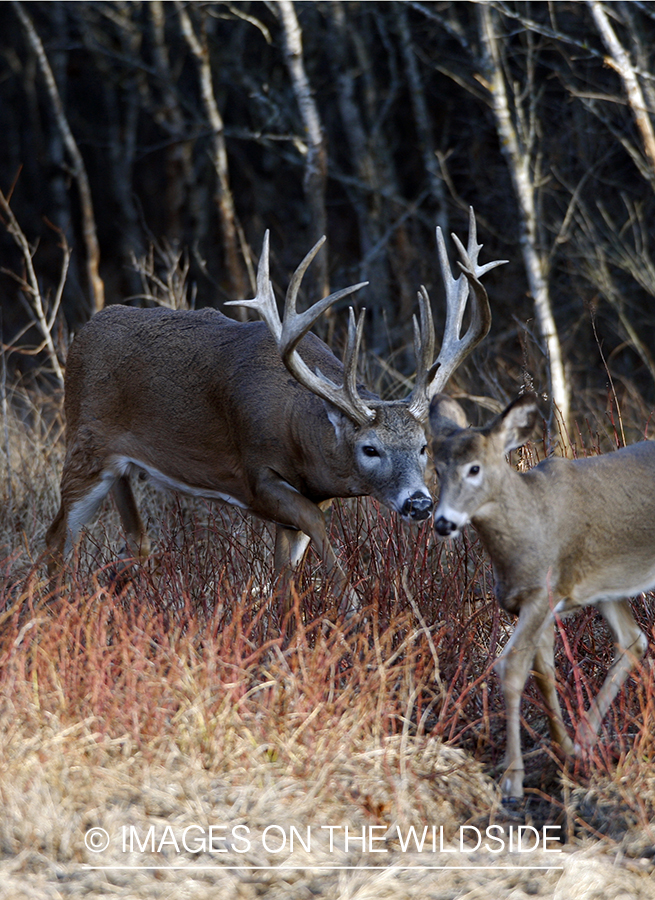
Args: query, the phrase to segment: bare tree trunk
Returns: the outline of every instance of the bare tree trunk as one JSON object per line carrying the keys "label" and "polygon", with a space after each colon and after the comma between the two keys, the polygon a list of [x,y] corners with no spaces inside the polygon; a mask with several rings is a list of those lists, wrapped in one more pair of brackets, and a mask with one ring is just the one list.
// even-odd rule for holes
{"label": "bare tree trunk", "polygon": [[[537,240],[536,185],[532,167],[531,152],[534,139],[534,122],[522,120],[520,137],[512,118],[503,69],[502,52],[492,17],[493,11],[487,3],[479,7],[481,40],[484,49],[487,78],[500,145],[509,169],[520,212],[519,228],[521,249],[529,285],[541,334],[545,342],[549,368],[551,397],[559,415],[564,430],[568,428],[570,413],[570,398],[557,328],[553,314],[547,275],[547,261],[539,249]],[[518,117],[522,114],[519,96],[514,97]]]}
{"label": "bare tree trunk", "polygon": [[[310,209],[312,243],[317,240],[327,232],[327,219],[325,207],[325,193],[327,177],[327,155],[325,139],[318,112],[304,67],[301,30],[292,0],[278,0],[277,4],[283,29],[286,61],[304,127],[307,144],[304,184],[305,192]],[[314,276],[317,293],[325,297],[329,292],[328,257],[324,249],[315,262]]]}
{"label": "bare tree trunk", "polygon": [[142,257],[144,249],[134,191],[134,168],[137,152],[137,135],[141,98],[145,93],[144,76],[139,61],[143,37],[137,4],[116,5],[114,17],[118,32],[123,59],[133,61],[120,85],[116,86],[112,82],[110,69],[101,57],[98,68],[106,73],[103,89],[106,107],[106,125],[108,136],[107,154],[111,164],[111,174],[113,178],[113,192],[118,208],[115,224],[123,269],[121,290],[126,289],[130,295],[137,293],[141,284],[140,279],[131,264],[134,257]]}
{"label": "bare tree trunk", "polygon": [[185,120],[175,93],[170,84],[171,65],[165,39],[165,14],[162,0],[151,0],[149,8],[153,37],[153,54],[162,97],[162,107],[159,119],[161,126],[170,134],[171,144],[166,148],[165,165],[165,198],[164,207],[165,223],[164,232],[176,243],[181,243],[184,236],[184,210],[187,203],[195,204],[195,198],[189,197],[192,178],[192,162],[191,143],[185,136],[186,129]]}
{"label": "bare tree trunk", "polygon": [[388,324],[392,314],[390,303],[390,276],[387,258],[380,247],[384,232],[383,213],[379,203],[382,192],[381,177],[355,96],[356,66],[348,65],[346,49],[349,39],[347,21],[342,2],[330,3],[330,11],[335,34],[333,51],[330,55],[337,91],[337,100],[344,134],[353,168],[361,184],[349,193],[357,220],[361,258],[358,278],[370,281],[370,287],[364,289],[362,302],[372,311],[371,347],[380,353],[388,341]]}
{"label": "bare tree trunk", "polygon": [[[69,245],[73,244],[74,238],[71,197],[66,159],[66,149],[54,110],[50,110],[47,151],[52,169],[52,175],[50,179],[50,192],[53,202],[52,221],[64,236]],[[67,16],[64,3],[57,0],[51,4],[53,25],[55,29],[57,50],[53,47],[50,58],[52,70],[63,103],[66,97],[69,35],[67,28]],[[84,263],[83,255],[72,255],[66,281],[67,298],[75,304],[75,314],[71,319],[83,322],[88,316],[85,292],[80,276],[80,268]]]}
{"label": "bare tree trunk", "polygon": [[623,83],[631,110],[642,139],[645,153],[650,164],[651,176],[651,183],[655,182],[655,135],[646,102],[629,55],[619,41],[606,13],[603,4],[597,0],[587,0],[587,4],[603,41],[610,55],[607,61],[619,75]]}
{"label": "bare tree trunk", "polygon": [[225,259],[230,285],[229,292],[233,299],[245,299],[248,284],[241,260],[235,210],[229,179],[228,164],[223,121],[214,94],[208,46],[204,34],[202,40],[198,38],[186,9],[180,0],[175,3],[181,25],[182,32],[189,48],[195,59],[198,70],[202,102],[212,130],[213,148],[213,162],[217,177],[217,203],[224,245]]}
{"label": "bare tree trunk", "polygon": [[87,274],[91,296],[91,313],[96,312],[104,306],[104,284],[99,273],[100,252],[97,237],[91,192],[84,162],[68,123],[58,89],[42,43],[28,14],[19,0],[13,0],[13,6],[26,34],[29,44],[37,58],[55,114],[57,123],[72,164],[72,173],[77,185],[81,206],[83,235],[86,249]]}
{"label": "bare tree trunk", "polygon": [[437,156],[433,144],[425,94],[413,47],[407,14],[407,7],[405,3],[397,3],[398,12],[397,19],[399,28],[401,49],[408,79],[418,138],[432,198],[436,206],[436,225],[440,226],[444,234],[449,234],[447,209],[443,181]]}

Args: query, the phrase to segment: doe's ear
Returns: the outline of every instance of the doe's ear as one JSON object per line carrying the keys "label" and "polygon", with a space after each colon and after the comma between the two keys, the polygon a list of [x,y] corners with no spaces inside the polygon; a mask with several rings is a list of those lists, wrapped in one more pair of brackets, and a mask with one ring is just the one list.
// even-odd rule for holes
{"label": "doe's ear", "polygon": [[537,401],[537,396],[533,392],[521,396],[514,401],[494,420],[489,428],[489,434],[498,437],[506,454],[512,450],[525,444],[533,432],[538,420],[541,415]]}
{"label": "doe's ear", "polygon": [[468,427],[468,421],[462,408],[455,400],[444,394],[436,394],[430,403],[429,417],[430,429],[434,437],[446,437]]}

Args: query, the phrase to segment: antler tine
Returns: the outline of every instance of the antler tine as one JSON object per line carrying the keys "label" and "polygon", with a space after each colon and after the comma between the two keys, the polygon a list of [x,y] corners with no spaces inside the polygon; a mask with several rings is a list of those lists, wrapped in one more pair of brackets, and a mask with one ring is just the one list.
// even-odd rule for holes
{"label": "antler tine", "polygon": [[420,324],[413,315],[414,347],[417,370],[415,385],[409,397],[409,409],[412,415],[421,420],[427,415],[428,404],[427,397],[427,389],[431,378],[435,349],[435,334],[429,296],[425,287],[422,285],[418,293]]}
{"label": "antler tine", "polygon": [[317,369],[316,376],[319,380],[319,385],[315,392],[333,404],[359,425],[363,426],[370,423],[375,417],[375,411],[364,403],[357,390],[357,362],[362,338],[365,313],[363,308],[356,321],[354,310],[350,306],[347,344],[344,353],[344,382],[342,386],[337,385],[325,376]]}
{"label": "antler tine", "polygon": [[468,283],[463,277],[454,278],[452,274],[444,237],[441,228],[436,227],[439,262],[446,299],[446,322],[444,330],[444,335],[455,333],[459,335],[468,296]]}
{"label": "antler tine", "polygon": [[[469,227],[468,244],[466,252],[470,260],[476,265],[479,253],[483,245],[477,243],[477,225],[474,213],[473,207],[469,206]],[[455,235],[452,235],[459,249],[461,242]]]}
{"label": "antler tine", "polygon": [[363,310],[356,325],[352,308],[350,314],[348,339],[344,361],[344,386],[337,386],[319,372],[313,372],[302,359],[296,349],[299,342],[321,315],[333,304],[365,286],[368,282],[358,283],[335,292],[317,302],[302,313],[298,313],[296,308],[297,296],[305,273],[325,241],[323,236],[306,255],[293,274],[286,293],[284,311],[281,321],[269,276],[269,232],[266,230],[257,275],[257,295],[253,300],[231,301],[227,305],[239,305],[257,310],[267,325],[275,340],[279,352],[285,365],[300,384],[337,407],[347,416],[359,425],[368,424],[375,416],[375,412],[366,405],[358,395],[356,384],[357,360],[363,332]]}
{"label": "antler tine", "polygon": [[488,297],[486,290],[479,280],[482,275],[494,268],[507,262],[506,260],[499,260],[491,261],[481,266],[477,264],[477,257],[482,246],[477,244],[475,235],[469,237],[469,246],[466,251],[458,237],[453,234],[453,240],[462,258],[458,265],[474,294],[476,301],[472,307],[470,324],[465,334],[460,341],[460,353],[462,358],[470,353],[487,334],[491,325],[491,314]]}
{"label": "antler tine", "polygon": [[283,330],[269,274],[269,255],[270,233],[267,228],[264,237],[257,272],[257,293],[255,298],[247,300],[226,301],[225,305],[238,306],[254,309],[258,312],[267,325],[277,342],[279,342]]}
{"label": "antler tine", "polygon": [[[453,290],[447,295],[448,309],[443,343],[435,368],[433,380],[428,390],[430,397],[442,390],[451,374],[469,353],[479,344],[489,331],[491,324],[491,312],[487,293],[479,278],[488,271],[507,262],[506,260],[497,260],[478,266],[478,257],[483,245],[477,243],[477,228],[473,208],[470,206],[468,247],[465,249],[459,238],[455,234],[451,234],[462,260],[458,264],[462,272],[456,280],[451,278],[453,285],[457,285],[457,291]],[[462,337],[461,328],[469,294],[470,286],[475,301],[472,305],[470,324]]]}
{"label": "antler tine", "polygon": [[357,363],[363,332],[365,310],[362,310],[356,322],[353,307],[349,311],[349,323],[347,344],[344,353],[344,381],[342,386],[337,385],[319,371],[312,372],[295,350],[288,352],[284,359],[285,364],[298,381],[314,393],[338,408],[349,418],[361,427],[368,424],[375,418],[376,412],[366,404],[359,395],[357,388]]}
{"label": "antler tine", "polygon": [[[479,280],[481,276],[491,269],[506,262],[502,260],[493,261],[480,266],[477,261],[483,245],[477,243],[477,228],[472,206],[469,215],[469,228],[468,245],[466,249],[456,235],[451,236],[463,260],[459,264],[461,272],[457,279],[453,277],[442,232],[437,227],[437,243],[439,260],[446,297],[447,310],[443,341],[437,360],[432,365],[428,362],[425,371],[417,376],[416,386],[410,397],[410,409],[420,420],[426,416],[431,398],[442,390],[451,375],[461,362],[488,333],[491,323],[491,314],[487,293]],[[469,294],[469,287],[475,300],[472,305],[470,323],[464,335],[460,335]]]}
{"label": "antler tine", "polygon": [[325,241],[324,235],[308,253],[294,272],[286,293],[282,333],[281,339],[278,346],[280,352],[283,357],[294,350],[300,340],[327,309],[340,299],[366,286],[369,282],[364,282],[353,285],[331,294],[314,304],[302,313],[298,313],[296,307],[297,297],[303,277],[309,266]]}
{"label": "antler tine", "polygon": [[349,403],[360,410],[363,416],[367,421],[373,418],[375,414],[362,400],[357,389],[357,365],[363,332],[365,309],[362,309],[356,321],[354,310],[350,307],[347,345],[344,354],[344,387]]}

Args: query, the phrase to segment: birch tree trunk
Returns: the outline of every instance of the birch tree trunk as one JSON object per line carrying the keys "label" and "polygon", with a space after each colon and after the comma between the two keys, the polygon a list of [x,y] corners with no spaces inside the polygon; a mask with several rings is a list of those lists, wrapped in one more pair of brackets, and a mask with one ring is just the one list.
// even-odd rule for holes
{"label": "birch tree trunk", "polygon": [[610,22],[603,5],[599,0],[586,0],[600,35],[610,56],[607,62],[619,75],[624,86],[630,107],[643,142],[644,151],[650,165],[651,177],[651,184],[655,183],[655,135],[646,102],[629,55],[620,42]]}
{"label": "birch tree trunk", "polygon": [[[302,34],[292,0],[278,0],[277,5],[284,35],[285,61],[290,74],[293,89],[298,105],[305,132],[307,150],[305,164],[304,187],[310,211],[310,230],[313,243],[327,232],[327,219],[325,205],[325,193],[327,177],[327,153],[325,139],[317,106],[314,100],[304,66],[302,44]],[[328,257],[324,248],[316,259],[313,270],[314,282],[318,294],[325,297],[329,292]]]}
{"label": "birch tree trunk", "polygon": [[[519,229],[521,250],[540,332],[544,340],[548,361],[551,397],[559,418],[560,430],[566,433],[570,414],[570,398],[557,328],[553,314],[548,282],[548,266],[546,258],[539,248],[537,239],[536,186],[532,162],[533,123],[523,121],[520,135],[513,119],[506,86],[501,45],[494,26],[493,12],[488,4],[481,4],[479,8],[480,38],[484,50],[487,87],[490,91],[495,122],[501,149],[507,163],[519,208]],[[515,109],[520,110],[521,99],[515,94],[513,98]]]}

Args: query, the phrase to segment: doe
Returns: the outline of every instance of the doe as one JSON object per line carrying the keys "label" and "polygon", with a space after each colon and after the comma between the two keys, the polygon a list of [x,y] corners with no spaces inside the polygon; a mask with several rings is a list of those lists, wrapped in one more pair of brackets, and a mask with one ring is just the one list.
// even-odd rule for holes
{"label": "doe", "polygon": [[[515,629],[496,665],[501,681],[506,708],[507,736],[502,792],[506,800],[522,798],[524,770],[520,740],[519,704],[529,673],[533,669],[548,712],[551,736],[567,754],[593,745],[605,714],[636,661],[644,655],[648,642],[634,619],[627,599],[655,587],[655,442],[645,441],[604,455],[581,459],[549,458],[523,474],[510,467],[505,456],[528,440],[540,416],[535,394],[522,395],[484,428],[469,428],[462,408],[444,395],[433,398],[430,411],[433,456],[440,484],[440,495],[434,515],[434,527],[439,538],[453,538],[471,522],[493,562],[496,598],[504,609],[519,616]],[[616,649],[613,663],[576,736],[575,747],[565,729],[555,686],[553,614],[561,615],[589,605],[598,606],[612,633]]]}

